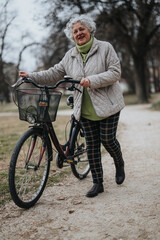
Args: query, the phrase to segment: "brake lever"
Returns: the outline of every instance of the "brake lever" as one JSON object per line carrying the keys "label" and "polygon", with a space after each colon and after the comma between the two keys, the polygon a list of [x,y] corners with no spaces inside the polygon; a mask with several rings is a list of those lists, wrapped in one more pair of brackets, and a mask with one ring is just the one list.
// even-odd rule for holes
{"label": "brake lever", "polygon": [[71,86],[67,88],[67,90],[72,91],[74,91],[75,88],[72,84]]}
{"label": "brake lever", "polygon": [[81,94],[82,92],[82,91],[75,87],[74,88],[74,89],[80,92]]}
{"label": "brake lever", "polygon": [[83,92],[81,91],[77,88],[76,88],[74,83],[69,87],[68,86],[67,90],[72,91],[76,90],[80,92],[81,93]]}

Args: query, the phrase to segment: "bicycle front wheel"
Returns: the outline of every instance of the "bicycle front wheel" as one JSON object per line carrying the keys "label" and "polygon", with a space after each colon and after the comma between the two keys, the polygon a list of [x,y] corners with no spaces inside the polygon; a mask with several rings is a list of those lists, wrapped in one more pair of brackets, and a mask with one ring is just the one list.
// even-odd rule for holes
{"label": "bicycle front wheel", "polygon": [[42,194],[46,185],[49,173],[50,167],[50,161],[52,158],[52,150],[49,138],[44,140],[41,129],[35,128],[31,128],[22,135],[17,144],[13,152],[11,159],[9,171],[9,188],[11,196],[16,205],[22,208],[29,208],[33,206],[38,200]]}
{"label": "bicycle front wheel", "polygon": [[73,130],[72,145],[72,152],[74,152],[74,161],[75,162],[71,163],[71,168],[74,175],[76,177],[79,179],[84,179],[88,174],[90,170],[90,168],[87,153],[86,143],[83,130],[79,122],[79,126],[77,128],[76,127],[74,132]]}

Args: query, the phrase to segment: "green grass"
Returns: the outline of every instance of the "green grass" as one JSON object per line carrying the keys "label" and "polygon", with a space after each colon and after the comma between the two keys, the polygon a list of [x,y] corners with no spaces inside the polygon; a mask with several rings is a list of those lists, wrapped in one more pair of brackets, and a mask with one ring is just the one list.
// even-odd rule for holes
{"label": "green grass", "polygon": [[52,174],[52,169],[51,169],[49,178],[47,184],[48,186],[52,186],[53,184],[61,182],[68,176],[72,173],[70,167],[66,168],[64,168],[60,170],[58,168],[58,171],[53,173]]}
{"label": "green grass", "polygon": [[0,112],[18,112],[18,108],[17,107],[14,103],[15,102],[10,102],[12,103],[0,104]]}
{"label": "green grass", "polygon": [[4,172],[0,173],[0,184],[1,182],[0,187],[0,205],[5,203],[6,201],[11,200],[10,194],[9,194],[8,179],[8,173]]}
{"label": "green grass", "polygon": [[152,103],[151,110],[160,111],[160,92],[158,92],[154,94],[151,94],[150,101],[151,105]]}
{"label": "green grass", "polygon": [[[152,105],[151,109],[154,110],[160,111],[160,94],[159,92],[157,93],[153,93],[151,94],[149,99],[149,103],[153,104]],[[134,94],[126,94],[128,95],[124,95],[124,100],[126,105],[131,105],[138,104],[138,100],[136,95]]]}
{"label": "green grass", "polygon": [[0,136],[0,166],[1,164],[0,171],[0,204],[2,204],[11,199],[9,192],[8,181],[8,177],[9,161],[11,154],[15,145],[17,141],[20,136],[19,134],[13,133],[12,134],[8,134]]}
{"label": "green grass", "polygon": [[13,133],[10,135],[4,135],[0,136],[0,149],[1,147],[0,154],[0,161],[4,159],[6,156],[6,152],[9,153],[7,152],[11,153],[16,143],[20,136],[19,134]]}
{"label": "green grass", "polygon": [[127,94],[125,95],[124,96],[124,100],[126,105],[133,105],[138,103],[138,100],[136,95],[134,94]]}
{"label": "green grass", "polygon": [[152,109],[153,110],[160,111],[160,101],[157,102],[152,104],[151,110]]}

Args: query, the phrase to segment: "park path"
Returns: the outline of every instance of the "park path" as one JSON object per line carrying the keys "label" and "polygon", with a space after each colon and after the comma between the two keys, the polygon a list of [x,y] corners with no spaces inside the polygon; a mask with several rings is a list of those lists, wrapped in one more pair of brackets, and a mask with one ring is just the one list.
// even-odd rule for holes
{"label": "park path", "polygon": [[106,240],[160,240],[160,138],[160,112],[152,111],[149,109],[150,105],[134,105],[128,106],[121,112],[120,122],[120,126],[118,130],[118,138],[120,141],[125,162],[126,174],[126,181],[120,186],[116,185],[114,178],[115,172],[114,166],[112,160],[108,154],[105,154],[103,158],[104,176],[104,184],[105,192],[92,199],[85,198],[85,193],[89,190],[92,185],[91,175],[81,182],[72,176],[68,177],[65,182],[47,188],[38,203],[32,208],[28,210],[19,209],[13,202],[6,203],[0,210],[0,240],[28,240],[32,239],[47,240]]}

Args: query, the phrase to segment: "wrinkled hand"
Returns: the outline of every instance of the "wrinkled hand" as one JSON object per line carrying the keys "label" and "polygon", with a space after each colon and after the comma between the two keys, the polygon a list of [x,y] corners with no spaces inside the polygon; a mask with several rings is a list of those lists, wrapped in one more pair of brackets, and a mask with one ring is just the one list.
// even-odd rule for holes
{"label": "wrinkled hand", "polygon": [[87,78],[85,78],[81,80],[80,85],[86,87],[90,87],[90,80]]}
{"label": "wrinkled hand", "polygon": [[29,77],[29,74],[23,71],[20,71],[19,74],[20,77]]}

